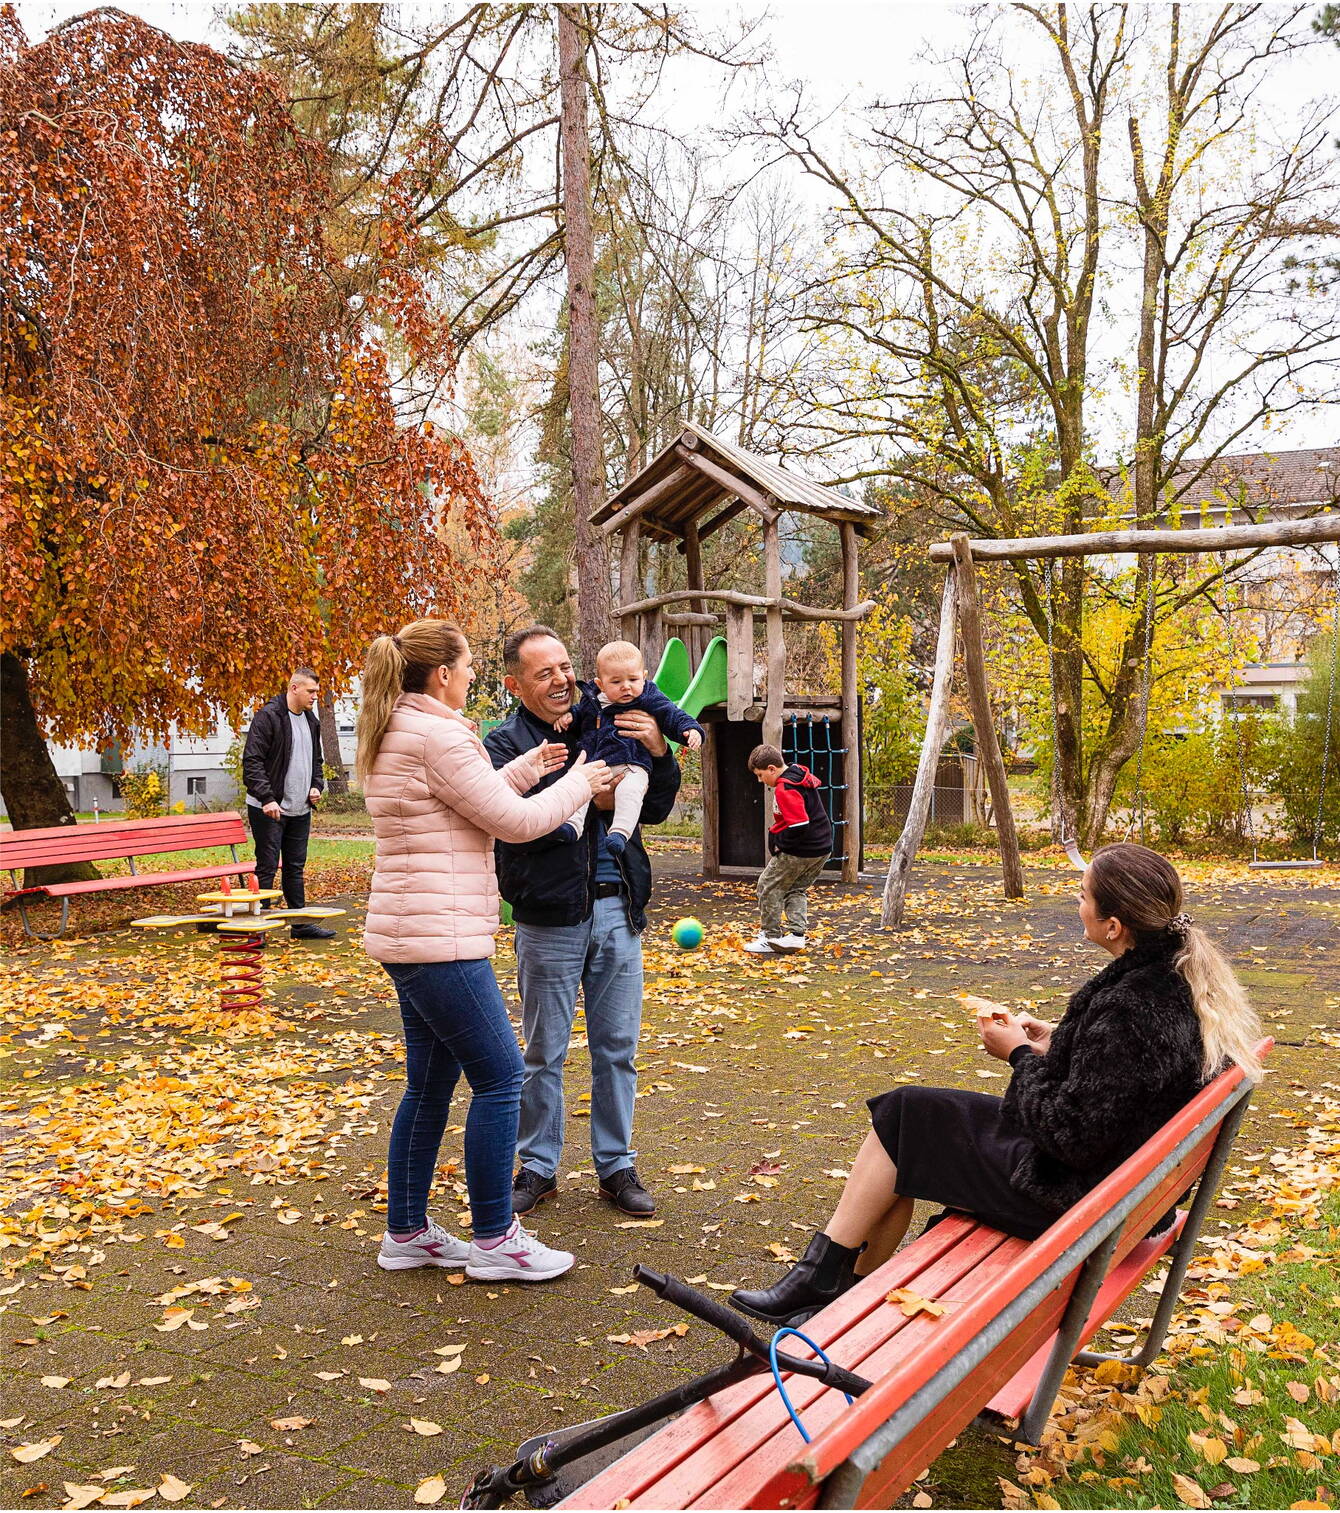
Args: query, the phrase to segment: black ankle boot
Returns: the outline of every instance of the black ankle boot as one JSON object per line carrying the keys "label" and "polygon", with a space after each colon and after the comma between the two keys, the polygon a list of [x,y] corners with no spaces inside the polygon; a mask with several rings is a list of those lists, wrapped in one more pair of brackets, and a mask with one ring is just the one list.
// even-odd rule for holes
{"label": "black ankle boot", "polygon": [[766,1290],[736,1290],[727,1301],[741,1312],[778,1326],[803,1322],[848,1289],[854,1282],[854,1264],[864,1247],[849,1248],[837,1244],[821,1232],[812,1238],[804,1255],[778,1283]]}

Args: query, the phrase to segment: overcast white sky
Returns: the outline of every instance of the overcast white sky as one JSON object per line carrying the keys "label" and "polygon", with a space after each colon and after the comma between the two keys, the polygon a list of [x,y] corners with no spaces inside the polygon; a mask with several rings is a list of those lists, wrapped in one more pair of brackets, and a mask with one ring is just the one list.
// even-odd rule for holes
{"label": "overcast white sky", "polygon": [[[855,105],[876,95],[893,99],[928,78],[923,49],[941,50],[964,33],[966,7],[948,4],[905,3],[901,0],[774,0],[771,5],[744,3],[719,4],[707,2],[684,7],[706,25],[728,31],[741,16],[764,17],[756,36],[773,51],[772,80],[804,80],[813,106],[834,107],[846,99]],[[678,135],[694,136],[742,113],[748,99],[750,80],[738,80],[724,113],[720,100],[721,70],[693,58],[672,64],[648,113]],[[1261,101],[1263,109],[1291,115],[1306,101],[1328,92],[1340,56],[1334,48],[1320,46],[1274,68]],[[121,6],[182,39],[225,42],[213,5],[182,0],[118,0]],[[1338,427],[1336,412],[1318,407],[1297,417],[1286,434],[1272,437],[1275,446],[1333,445]],[[93,7],[64,0],[19,0],[17,10],[31,38],[36,39],[58,21]],[[1022,51],[1011,71],[1017,80],[1031,72],[1032,56]],[[799,191],[818,213],[824,201],[813,198],[821,192],[810,182]],[[841,129],[832,121],[829,133],[836,148]],[[1292,7],[1277,4],[1267,9],[1284,14]]]}

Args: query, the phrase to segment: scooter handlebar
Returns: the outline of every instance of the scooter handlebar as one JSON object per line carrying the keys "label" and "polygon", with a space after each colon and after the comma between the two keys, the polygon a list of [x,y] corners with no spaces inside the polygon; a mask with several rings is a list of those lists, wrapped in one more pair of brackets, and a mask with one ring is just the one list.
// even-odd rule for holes
{"label": "scooter handlebar", "polygon": [[660,1273],[639,1264],[633,1267],[634,1279],[685,1312],[715,1327],[751,1354],[767,1359],[768,1343],[760,1338],[743,1317],[674,1276]]}
{"label": "scooter handlebar", "polygon": [[[769,1357],[769,1343],[759,1337],[743,1317],[674,1276],[660,1273],[639,1264],[633,1267],[634,1279],[685,1312],[716,1328],[739,1345],[741,1349],[765,1363]],[[813,1377],[857,1397],[871,1385],[869,1381],[833,1363],[798,1358],[779,1352],[777,1357],[780,1367],[794,1374]]]}

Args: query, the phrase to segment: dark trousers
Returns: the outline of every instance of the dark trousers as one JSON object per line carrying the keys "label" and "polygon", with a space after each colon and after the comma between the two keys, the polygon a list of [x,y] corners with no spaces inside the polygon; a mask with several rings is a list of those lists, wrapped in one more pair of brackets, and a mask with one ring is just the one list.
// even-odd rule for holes
{"label": "dark trousers", "polygon": [[305,907],[304,875],[311,824],[311,811],[298,816],[284,816],[274,821],[260,809],[252,805],[246,807],[255,845],[257,882],[262,889],[273,887],[277,867],[283,867],[281,884],[285,903],[292,909]]}

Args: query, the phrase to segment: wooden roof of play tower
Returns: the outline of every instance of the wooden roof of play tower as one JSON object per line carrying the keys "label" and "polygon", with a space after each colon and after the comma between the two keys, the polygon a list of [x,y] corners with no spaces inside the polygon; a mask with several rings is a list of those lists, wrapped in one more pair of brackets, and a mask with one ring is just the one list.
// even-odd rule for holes
{"label": "wooden roof of play tower", "polygon": [[591,517],[607,536],[636,520],[644,537],[667,542],[683,540],[686,526],[712,515],[698,530],[699,539],[706,537],[750,506],[768,520],[782,510],[794,510],[853,525],[860,534],[869,535],[883,518],[881,510],[832,487],[820,485],[772,461],[738,447],[688,421],[679,436],[608,499]]}

